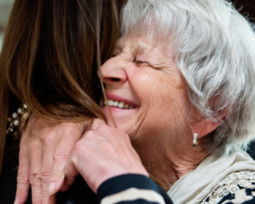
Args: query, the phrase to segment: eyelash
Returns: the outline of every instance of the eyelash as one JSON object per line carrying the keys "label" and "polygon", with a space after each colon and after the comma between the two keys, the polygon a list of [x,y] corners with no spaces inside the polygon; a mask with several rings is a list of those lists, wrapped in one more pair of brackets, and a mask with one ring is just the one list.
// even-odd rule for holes
{"label": "eyelash", "polygon": [[[158,70],[160,69],[153,67],[155,66],[151,66],[153,65],[147,61],[140,60],[135,57],[134,58],[133,63],[137,64],[138,65],[146,65],[154,69],[158,69]],[[112,53],[111,57],[115,57],[120,54],[118,53],[120,52],[116,52],[116,51]]]}
{"label": "eyelash", "polygon": [[153,66],[150,62],[146,61],[145,61],[134,59],[134,63],[138,65],[138,66],[141,65],[145,65],[151,67],[151,68],[159,71],[163,69],[162,68],[155,66]]}
{"label": "eyelash", "polygon": [[138,64],[148,64],[148,62],[139,60],[135,60],[135,63]]}

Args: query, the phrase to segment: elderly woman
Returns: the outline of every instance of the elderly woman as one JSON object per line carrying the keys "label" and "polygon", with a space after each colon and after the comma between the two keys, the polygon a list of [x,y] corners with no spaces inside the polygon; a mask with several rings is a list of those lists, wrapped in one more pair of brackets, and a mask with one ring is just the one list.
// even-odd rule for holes
{"label": "elderly woman", "polygon": [[[191,204],[202,203],[254,203],[255,179],[255,162],[243,151],[247,145],[254,137],[253,127],[255,112],[255,94],[254,90],[255,76],[255,54],[254,47],[255,43],[254,32],[249,24],[232,6],[229,2],[222,0],[192,0],[188,2],[184,0],[129,0],[123,12],[122,36],[116,46],[113,56],[101,67],[100,71],[105,87],[105,100],[103,109],[107,119],[113,125],[106,125],[101,121],[97,121],[92,125],[91,130],[85,133],[74,149],[72,159],[77,169],[95,192],[110,178],[131,173],[136,173],[149,176],[166,190],[175,203]],[[134,148],[130,145],[128,135]]]}
{"label": "elderly woman", "polygon": [[122,36],[115,49],[114,56],[105,63],[100,69],[105,86],[105,91],[107,98],[105,102],[104,111],[108,119],[113,118],[118,128],[128,133],[135,149],[138,153],[145,167],[153,179],[167,190],[174,203],[220,203],[227,202],[240,203],[247,201],[255,202],[252,195],[255,190],[255,162],[242,150],[254,137],[253,128],[254,124],[255,96],[254,88],[255,78],[255,54],[254,50],[255,40],[254,33],[248,23],[228,2],[221,0],[212,1],[208,0],[201,1],[197,0],[187,2],[183,0],[173,1],[168,0],[156,1],[149,0],[135,1],[130,0],[124,10],[122,29]]}

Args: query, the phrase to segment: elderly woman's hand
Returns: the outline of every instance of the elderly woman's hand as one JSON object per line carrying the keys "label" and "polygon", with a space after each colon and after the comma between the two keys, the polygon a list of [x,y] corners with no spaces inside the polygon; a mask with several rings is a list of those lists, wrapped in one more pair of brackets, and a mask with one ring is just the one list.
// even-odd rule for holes
{"label": "elderly woman's hand", "polygon": [[70,161],[71,152],[75,144],[79,139],[83,131],[83,125],[80,123],[66,123],[52,124],[52,122],[46,119],[32,115],[28,122],[26,128],[23,132],[20,145],[19,162],[17,181],[17,187],[15,203],[24,203],[26,200],[28,195],[29,185],[31,185],[32,191],[32,200],[33,204],[48,203],[54,203],[54,196],[49,196],[49,193],[53,194],[59,190],[67,189],[69,185],[73,182],[74,177],[78,174]]}
{"label": "elderly woman's hand", "polygon": [[86,181],[87,183],[94,192],[97,192],[98,187],[105,181],[110,178],[118,175],[130,173],[135,173],[144,175],[149,176],[141,161],[138,155],[132,146],[128,135],[122,131],[114,127],[109,126],[103,120],[96,119],[93,123],[91,130],[87,131],[83,136],[82,139],[77,142],[73,151],[72,161],[74,162],[76,168]]}

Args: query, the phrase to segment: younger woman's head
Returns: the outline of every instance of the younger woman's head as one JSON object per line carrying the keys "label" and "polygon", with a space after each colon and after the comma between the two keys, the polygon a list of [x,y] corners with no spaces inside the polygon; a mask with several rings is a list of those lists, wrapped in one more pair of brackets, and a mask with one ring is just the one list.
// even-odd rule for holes
{"label": "younger woman's head", "polygon": [[95,0],[91,1],[83,0],[16,0],[9,21],[0,58],[0,113],[1,111],[0,128],[0,150],[0,156],[3,151],[5,131],[7,116],[21,104],[26,103],[31,109],[51,118],[59,120],[78,120],[86,118],[99,117],[104,117],[96,102],[101,95],[100,83],[97,77],[97,66],[109,56],[115,41],[118,36],[119,27],[118,18],[119,10],[124,1],[104,0]]}

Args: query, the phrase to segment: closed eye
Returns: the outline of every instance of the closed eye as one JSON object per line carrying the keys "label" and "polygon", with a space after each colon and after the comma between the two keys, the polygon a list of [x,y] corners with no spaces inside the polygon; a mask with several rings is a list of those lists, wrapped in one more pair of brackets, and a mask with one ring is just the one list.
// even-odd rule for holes
{"label": "closed eye", "polygon": [[142,60],[135,58],[134,61],[134,63],[140,66],[144,66],[142,65],[147,66],[151,66],[151,65],[148,61]]}
{"label": "closed eye", "polygon": [[140,67],[144,66],[149,67],[151,68],[159,71],[164,69],[165,68],[164,64],[151,64],[150,62],[141,60],[135,60],[134,63],[138,66],[142,66]]}
{"label": "closed eye", "polygon": [[137,60],[134,62],[139,65],[149,65],[149,63],[145,61]]}

